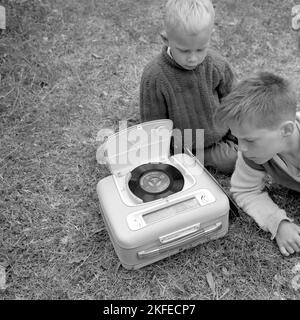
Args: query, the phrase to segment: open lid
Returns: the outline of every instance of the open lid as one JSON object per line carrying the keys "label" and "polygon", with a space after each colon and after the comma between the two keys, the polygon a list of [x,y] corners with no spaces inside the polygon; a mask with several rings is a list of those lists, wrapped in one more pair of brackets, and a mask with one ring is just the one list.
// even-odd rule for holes
{"label": "open lid", "polygon": [[170,146],[173,124],[172,120],[166,119],[161,119],[142,123],[125,129],[109,136],[106,141],[104,146],[105,152],[105,162],[109,167],[112,174],[120,176],[129,172],[140,165],[151,162],[160,162],[169,157]]}

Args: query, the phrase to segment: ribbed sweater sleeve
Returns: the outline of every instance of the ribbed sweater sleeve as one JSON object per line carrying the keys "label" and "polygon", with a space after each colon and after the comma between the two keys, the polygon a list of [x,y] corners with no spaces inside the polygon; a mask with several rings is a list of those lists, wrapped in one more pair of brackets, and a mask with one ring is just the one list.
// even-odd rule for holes
{"label": "ribbed sweater sleeve", "polygon": [[155,68],[155,64],[149,66],[145,68],[141,79],[140,90],[140,114],[142,122],[160,119],[164,119],[169,117],[166,103],[167,99],[164,94],[163,90],[164,86],[163,83],[165,80],[163,75],[160,71],[159,68]]}
{"label": "ribbed sweater sleeve", "polygon": [[226,60],[220,67],[216,66],[222,70],[218,70],[219,76],[220,74],[219,84],[217,87],[217,91],[221,102],[222,98],[228,95],[232,89],[236,82],[236,77],[232,69],[227,61]]}
{"label": "ribbed sweater sleeve", "polygon": [[279,225],[282,220],[292,221],[292,219],[288,218],[285,211],[279,208],[273,201],[266,192],[262,191],[264,187],[264,179],[267,172],[260,170],[256,170],[247,165],[239,151],[235,169],[231,179],[231,190],[233,197],[239,206],[248,214],[252,217],[263,230],[271,232],[271,240],[276,236]]}

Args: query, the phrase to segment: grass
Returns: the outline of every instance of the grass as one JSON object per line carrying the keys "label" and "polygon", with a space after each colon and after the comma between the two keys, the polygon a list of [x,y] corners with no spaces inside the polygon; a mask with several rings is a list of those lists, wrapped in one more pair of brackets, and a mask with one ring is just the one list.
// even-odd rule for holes
{"label": "grass", "polygon": [[[300,261],[299,254],[284,259],[273,240],[244,214],[230,222],[229,232],[225,237],[183,252],[136,271],[127,271],[120,265],[101,218],[96,190],[97,181],[109,174],[107,168],[96,163],[97,131],[106,126],[118,127],[118,121],[127,120],[131,125],[139,121],[138,97],[139,81],[143,67],[162,48],[159,36],[163,3],[158,0],[104,0],[64,0],[6,0],[1,3],[7,7],[7,29],[0,34],[0,227],[0,263],[6,274],[6,288],[0,291],[1,299],[176,299],[240,299],[244,300],[265,299],[299,299],[299,293],[291,288],[292,267]],[[299,83],[300,73],[299,36],[290,29],[290,11],[295,2],[275,0],[260,1],[214,0],[217,13],[212,45],[228,58],[240,78],[258,69],[273,70]],[[274,200],[299,222],[300,201],[299,195],[277,186],[270,186],[270,192]],[[205,276],[212,274],[217,290],[212,291]],[[229,177],[217,175],[222,184],[228,188]]]}

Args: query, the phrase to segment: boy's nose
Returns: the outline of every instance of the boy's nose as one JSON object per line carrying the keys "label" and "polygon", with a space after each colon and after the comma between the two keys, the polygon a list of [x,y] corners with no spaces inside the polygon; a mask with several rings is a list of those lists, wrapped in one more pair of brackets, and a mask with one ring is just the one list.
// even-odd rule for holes
{"label": "boy's nose", "polygon": [[244,143],[239,140],[238,141],[238,149],[242,152],[246,152],[248,149]]}
{"label": "boy's nose", "polygon": [[188,58],[188,62],[191,63],[196,63],[197,61],[197,55],[195,53],[191,53],[189,57]]}

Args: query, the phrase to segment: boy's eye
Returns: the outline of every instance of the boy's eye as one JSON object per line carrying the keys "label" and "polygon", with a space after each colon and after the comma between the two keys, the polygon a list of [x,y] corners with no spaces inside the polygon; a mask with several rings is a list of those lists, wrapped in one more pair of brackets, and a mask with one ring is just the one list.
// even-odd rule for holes
{"label": "boy's eye", "polygon": [[[177,49],[182,53],[186,53],[187,54],[191,52],[190,50],[186,49]],[[196,52],[199,53],[204,51],[206,49],[197,49]]]}
{"label": "boy's eye", "polygon": [[256,142],[254,141],[256,140],[242,139],[237,139],[240,140],[242,142],[249,144]]}

